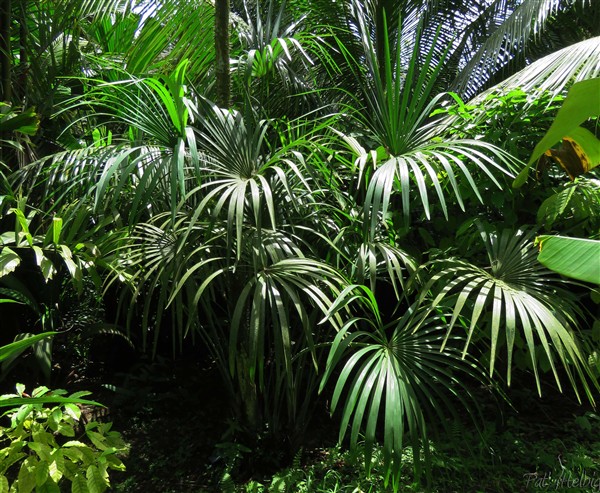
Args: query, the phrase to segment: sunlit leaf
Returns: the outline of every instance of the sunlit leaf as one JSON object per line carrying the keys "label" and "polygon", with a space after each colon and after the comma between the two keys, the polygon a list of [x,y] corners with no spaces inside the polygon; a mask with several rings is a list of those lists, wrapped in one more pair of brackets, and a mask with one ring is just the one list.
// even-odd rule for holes
{"label": "sunlit leaf", "polygon": [[0,277],[4,276],[12,272],[20,265],[21,259],[18,254],[8,247],[3,247],[0,253]]}
{"label": "sunlit leaf", "polygon": [[600,241],[581,238],[570,238],[562,236],[546,236],[537,236],[536,241],[539,247],[538,261],[548,268],[562,275],[579,280],[588,282],[600,285]]}

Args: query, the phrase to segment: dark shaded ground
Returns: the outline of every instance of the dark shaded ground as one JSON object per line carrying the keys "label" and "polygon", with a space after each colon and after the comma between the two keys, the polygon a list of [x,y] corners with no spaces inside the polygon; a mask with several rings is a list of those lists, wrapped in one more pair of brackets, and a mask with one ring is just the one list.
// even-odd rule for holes
{"label": "dark shaded ground", "polygon": [[[127,472],[113,474],[113,491],[121,493],[141,492],[180,493],[225,491],[222,481],[225,471],[232,472],[231,484],[244,485],[251,477],[266,486],[276,471],[293,479],[312,475],[324,485],[327,479],[318,479],[334,472],[343,481],[359,485],[364,474],[360,465],[347,455],[333,453],[331,448],[337,435],[337,425],[324,413],[317,415],[306,448],[295,456],[276,449],[279,444],[259,443],[247,449],[244,443],[232,441],[230,431],[235,425],[230,418],[216,371],[187,360],[175,362],[159,358],[155,362],[141,361],[126,374],[113,376],[115,391],[103,390],[97,399],[109,404],[114,426],[132,446],[126,460]],[[453,425],[433,442],[434,454],[433,490],[443,493],[547,491],[584,492],[600,490],[571,488],[566,480],[582,473],[600,479],[600,420],[589,405],[580,406],[572,396],[560,394],[550,385],[544,389],[544,399],[539,399],[529,381],[510,390],[515,410],[505,405],[502,413],[485,392],[480,395],[485,421],[480,435],[467,423]],[[408,464],[405,491],[423,491],[411,481],[412,471]],[[560,474],[565,471],[569,473],[560,483]],[[281,491],[302,491],[293,488]],[[331,489],[309,491],[337,491]],[[245,491],[241,485],[237,491]]]}

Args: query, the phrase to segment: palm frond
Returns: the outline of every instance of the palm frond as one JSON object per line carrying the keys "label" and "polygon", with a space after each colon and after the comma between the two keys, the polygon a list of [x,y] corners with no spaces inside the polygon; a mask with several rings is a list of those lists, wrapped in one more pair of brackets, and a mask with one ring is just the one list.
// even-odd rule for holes
{"label": "palm frond", "polygon": [[239,15],[234,23],[240,43],[236,58],[231,61],[234,72],[234,82],[241,98],[245,100],[251,97],[253,106],[260,105],[263,112],[271,118],[285,115],[286,118],[302,115],[319,107],[319,99],[310,74],[314,61],[313,51],[322,51],[321,38],[307,30],[304,25],[306,14],[293,17],[286,1],[281,2],[274,0],[262,3],[244,0]]}
{"label": "palm frond", "polygon": [[[190,126],[193,116],[197,112],[187,96],[184,83],[187,62],[183,61],[175,70],[172,76],[138,78],[133,76],[114,82],[87,80],[92,86],[85,96],[75,98],[68,102],[60,112],[75,112],[82,108],[95,110],[75,120],[71,126],[85,120],[93,123],[95,119],[108,119],[109,123],[123,125],[127,131],[126,143],[106,149],[99,146],[98,154],[110,154],[110,158],[97,161],[101,169],[97,170],[97,183],[91,185],[96,195],[95,202],[96,206],[105,201],[114,207],[124,188],[131,187],[133,196],[129,212],[130,219],[139,217],[145,207],[156,200],[155,191],[162,188],[166,192],[173,216],[180,197],[185,196],[186,166],[198,167],[198,155],[195,135]],[[152,145],[138,145],[142,141]],[[116,192],[107,197],[107,191]],[[108,184],[116,185],[115,189]]]}
{"label": "palm frond", "polygon": [[229,113],[214,107],[209,110],[199,133],[199,144],[203,152],[203,168],[204,178],[200,188],[204,195],[196,213],[208,212],[215,218],[226,215],[228,234],[231,240],[235,239],[237,258],[242,254],[242,233],[244,226],[251,223],[259,232],[264,225],[276,230],[278,219],[286,215],[286,210],[277,210],[276,205],[280,199],[288,206],[296,207],[298,202],[310,200],[311,180],[304,157],[296,148],[307,140],[304,136],[299,142],[293,141],[281,147],[268,143],[269,122],[257,119],[256,115],[248,114],[244,116],[238,112]]}
{"label": "palm frond", "polygon": [[380,240],[381,241],[368,242],[362,243],[359,248],[357,257],[353,265],[355,265],[355,271],[352,278],[357,280],[358,283],[363,284],[368,280],[370,289],[375,293],[376,289],[377,281],[386,280],[391,284],[397,299],[400,300],[405,288],[405,282],[416,269],[417,265],[415,259],[409,254],[398,247],[390,244],[386,241]]}
{"label": "palm frond", "polygon": [[562,388],[555,360],[561,363],[575,392],[579,398],[578,384],[573,376],[577,375],[590,401],[594,402],[592,390],[597,384],[591,375],[587,362],[579,347],[575,330],[577,312],[569,294],[561,285],[561,281],[537,261],[537,251],[532,245],[533,232],[520,231],[516,233],[506,230],[499,234],[482,230],[481,234],[485,244],[489,260],[489,267],[482,268],[460,259],[433,261],[442,268],[438,273],[434,274],[423,289],[422,300],[427,292],[433,291],[432,308],[444,305],[453,307],[452,317],[449,323],[447,335],[457,330],[455,326],[461,315],[466,315],[469,321],[463,355],[466,355],[474,334],[482,335],[482,328],[486,327],[485,337],[490,339],[491,347],[489,371],[493,374],[497,353],[502,346],[506,347],[507,380],[510,385],[515,340],[520,337],[524,339],[535,375],[538,391],[541,395],[538,354],[538,347],[547,360],[554,375],[558,388]]}
{"label": "palm frond", "polygon": [[478,140],[465,139],[459,140],[433,139],[423,143],[399,156],[389,158],[375,170],[368,186],[365,204],[365,216],[371,219],[368,223],[370,234],[374,235],[381,217],[386,217],[392,202],[393,193],[400,193],[402,210],[405,223],[409,222],[411,205],[410,196],[411,190],[416,185],[425,216],[429,219],[431,215],[429,194],[434,192],[438,200],[439,206],[446,218],[448,214],[445,191],[451,189],[461,209],[465,207],[457,178],[462,175],[479,200],[484,202],[472,173],[473,165],[487,176],[500,188],[502,187],[492,170],[500,172],[510,176],[515,162],[514,158],[497,147]]}
{"label": "palm frond", "polygon": [[433,313],[427,307],[411,306],[402,317],[383,326],[375,296],[366,286],[351,285],[344,289],[330,310],[330,314],[355,303],[361,306],[365,314],[348,319],[337,335],[331,347],[321,388],[332,378],[334,369],[343,363],[332,397],[332,413],[343,403],[339,441],[350,431],[351,448],[356,448],[361,430],[365,432],[365,466],[370,470],[372,453],[378,428],[383,428],[383,447],[386,470],[386,486],[390,479],[396,484],[399,478],[404,439],[408,437],[418,468],[421,461],[421,446],[425,451],[425,462],[427,468],[429,456],[427,423],[437,421],[443,424],[450,416],[456,416],[455,403],[459,403],[474,418],[476,406],[464,381],[465,376],[486,380],[474,360],[462,358],[458,349],[450,344],[444,345],[445,321],[443,312]]}
{"label": "palm frond", "polygon": [[407,42],[399,36],[393,57],[389,40],[385,44],[386,55],[381,68],[369,34],[361,30],[369,76],[363,83],[363,92],[366,104],[364,115],[357,111],[357,117],[369,130],[368,137],[380,144],[380,148],[357,156],[357,166],[362,176],[367,160],[372,159],[374,171],[370,179],[364,205],[365,217],[370,218],[369,230],[372,237],[381,218],[386,216],[394,192],[400,192],[404,221],[408,224],[410,215],[410,191],[416,185],[425,216],[429,219],[431,215],[429,196],[430,191],[436,194],[442,213],[447,217],[447,208],[444,190],[451,188],[460,206],[465,209],[456,177],[457,173],[464,176],[476,196],[482,200],[477,186],[468,165],[473,164],[500,186],[491,170],[499,170],[509,175],[514,160],[506,153],[495,146],[474,140],[450,140],[441,135],[442,126],[438,126],[438,122],[430,120],[430,116],[444,95],[435,95],[436,80],[442,71],[447,50],[440,54],[434,48],[438,34],[434,34],[433,43],[424,56],[421,50],[421,37],[424,31],[420,26]]}
{"label": "palm frond", "polygon": [[489,19],[500,20],[492,30],[483,43],[468,43],[476,46],[476,52],[468,55],[468,61],[453,86],[457,91],[472,96],[482,87],[492,74],[496,72],[506,65],[516,56],[522,55],[527,49],[528,45],[542,35],[546,26],[558,11],[572,8],[575,4],[585,7],[591,4],[590,0],[578,0],[574,2],[566,2],[562,0],[526,0],[517,3],[504,0],[494,0],[488,8],[484,10],[484,15]]}
{"label": "palm frond", "polygon": [[[307,349],[313,357],[313,363],[316,364],[315,345],[311,312],[316,309],[324,315],[333,304],[336,297],[345,281],[336,270],[320,262],[300,257],[284,259],[270,265],[265,266],[248,279],[241,290],[231,321],[231,332],[229,340],[229,357],[231,373],[235,370],[236,355],[241,345],[247,349],[249,360],[247,369],[252,380],[257,379],[262,389],[264,385],[264,375],[266,356],[266,343],[267,331],[271,332],[270,338],[273,345],[275,362],[278,373],[284,372],[288,379],[292,378],[291,367],[294,340],[300,335],[304,341],[302,347]],[[301,332],[294,330],[298,323]]]}
{"label": "palm frond", "polygon": [[553,96],[563,93],[568,86],[575,82],[600,77],[600,37],[594,37],[555,52],[540,59],[473,98],[469,103],[476,104],[483,101],[491,94],[519,88],[528,93],[534,94],[539,93],[548,93]]}

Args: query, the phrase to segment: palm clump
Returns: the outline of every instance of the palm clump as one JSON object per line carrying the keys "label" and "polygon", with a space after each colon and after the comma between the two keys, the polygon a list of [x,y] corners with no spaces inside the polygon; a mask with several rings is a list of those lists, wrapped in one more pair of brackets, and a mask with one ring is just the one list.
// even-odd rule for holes
{"label": "palm clump", "polygon": [[[537,263],[533,236],[548,223],[543,216],[531,230],[531,208],[510,185],[523,164],[485,122],[505,109],[492,103],[518,87],[531,96],[519,110],[521,115],[544,115],[545,108],[534,103],[541,91],[551,100],[576,80],[599,76],[597,26],[581,27],[565,47],[530,65],[531,57],[547,48],[540,33],[555,33],[560,16],[573,9],[581,16],[598,14],[591,2],[488,1],[484,2],[320,1],[231,2],[231,109],[214,104],[223,88],[215,87],[214,14],[219,2],[79,2],[77,27],[65,26],[58,7],[51,8],[53,47],[68,39],[72,52],[55,72],[32,71],[30,86],[60,88],[39,141],[31,140],[45,154],[21,169],[3,162],[3,212],[15,207],[20,193],[29,197],[28,208],[43,211],[27,227],[40,235],[55,216],[61,218],[63,235],[44,249],[70,248],[82,276],[91,276],[100,292],[119,291],[120,320],[144,351],[159,352],[166,336],[175,353],[192,343],[203,346],[216,366],[231,401],[231,411],[251,434],[265,429],[298,446],[320,393],[330,396],[332,414],[339,409],[340,441],[349,433],[353,448],[364,438],[368,458],[377,440],[382,439],[388,480],[397,486],[405,441],[427,465],[430,430],[466,409],[476,419],[472,382],[500,381],[499,366],[512,383],[515,353],[524,354],[541,393],[541,382],[550,371],[561,390],[565,374],[572,389],[592,402],[599,386],[581,338],[587,327],[585,308],[567,290],[576,289]],[[34,2],[23,2],[19,20],[43,31]],[[540,203],[552,194],[531,182],[528,191]],[[34,37],[26,47],[30,57],[50,45]],[[41,96],[22,88],[24,106],[39,105]],[[469,121],[464,105],[477,106],[483,119]],[[18,274],[3,263],[0,282]],[[50,139],[60,150],[47,153],[40,139]],[[598,227],[597,216],[585,224],[585,233]],[[77,245],[94,245],[94,255],[81,258],[87,250]],[[8,243],[2,243],[1,258],[8,258]],[[592,182],[591,195],[598,197],[597,182]]]}

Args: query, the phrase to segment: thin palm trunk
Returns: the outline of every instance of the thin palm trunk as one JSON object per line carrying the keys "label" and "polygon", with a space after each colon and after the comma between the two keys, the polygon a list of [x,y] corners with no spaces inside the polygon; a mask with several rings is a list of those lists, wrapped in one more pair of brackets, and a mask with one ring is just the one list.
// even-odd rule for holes
{"label": "thin palm trunk", "polygon": [[11,38],[10,34],[11,20],[11,0],[3,0],[2,5],[0,8],[0,70],[1,98],[5,101],[10,101],[12,96],[11,91],[11,66],[12,62],[11,57]]}
{"label": "thin palm trunk", "polygon": [[229,22],[230,0],[215,0],[215,45],[216,67],[216,101],[217,105],[223,108],[229,108],[230,104],[230,72],[229,53],[230,49],[229,42]]}

